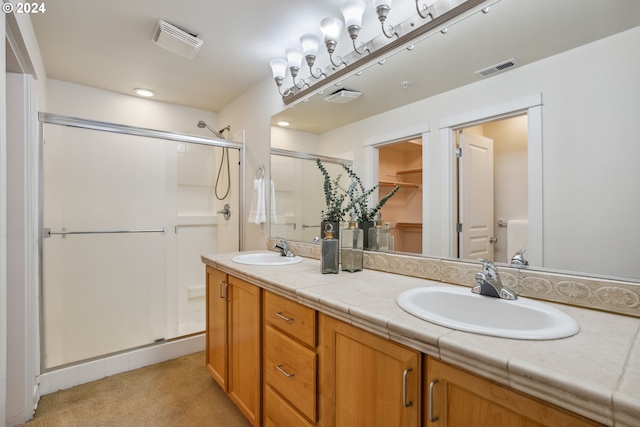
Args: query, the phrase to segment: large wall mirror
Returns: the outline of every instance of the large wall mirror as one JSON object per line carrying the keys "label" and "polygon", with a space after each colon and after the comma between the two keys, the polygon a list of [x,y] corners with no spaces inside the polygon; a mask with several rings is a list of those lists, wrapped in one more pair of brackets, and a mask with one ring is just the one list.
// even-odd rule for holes
{"label": "large wall mirror", "polygon": [[271,153],[271,179],[274,185],[274,191],[275,207],[272,211],[275,215],[271,222],[271,236],[290,240],[310,242],[321,235],[320,224],[321,213],[326,207],[323,183],[323,177],[315,161],[321,160],[328,173],[333,177],[342,181],[341,185],[345,186],[346,179],[342,165],[353,165],[350,160],[317,155],[296,151],[272,148]]}
{"label": "large wall mirror", "polygon": [[[640,2],[623,0],[576,0],[523,2],[516,0],[493,1],[488,13],[479,12],[454,25],[444,34],[438,32],[417,44],[412,51],[404,51],[341,82],[341,87],[363,93],[351,103],[335,104],[324,101],[329,90],[272,117],[272,147],[353,160],[353,167],[368,184],[386,180],[379,161],[388,157],[383,148],[395,143],[420,139],[422,165],[417,184],[421,191],[421,255],[467,259],[489,256],[482,252],[491,243],[492,257],[499,262],[508,262],[517,246],[527,245],[531,267],[617,277],[640,282],[637,242],[640,237],[640,141],[640,57],[635,53],[640,43]],[[463,171],[466,164],[490,158],[492,163],[489,175]],[[484,236],[464,241],[478,224],[493,227]],[[465,209],[476,206],[479,201],[493,209],[492,214],[482,208],[472,221]],[[475,73],[510,60],[515,64],[504,71]],[[483,145],[487,139],[492,141],[491,155]],[[277,125],[278,121],[291,122],[288,130]],[[508,242],[518,235],[526,240]],[[458,148],[463,158],[455,157]]]}

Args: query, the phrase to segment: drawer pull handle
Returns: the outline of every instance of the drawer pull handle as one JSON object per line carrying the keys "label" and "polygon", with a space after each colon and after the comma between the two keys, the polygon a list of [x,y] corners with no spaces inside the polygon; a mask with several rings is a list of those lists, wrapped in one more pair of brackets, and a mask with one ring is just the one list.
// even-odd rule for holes
{"label": "drawer pull handle", "polygon": [[291,374],[285,371],[282,367],[284,365],[277,365],[276,368],[279,371],[285,376],[289,378],[296,376],[294,375],[296,374]]}
{"label": "drawer pull handle", "polygon": [[288,322],[292,321],[295,319],[292,317],[288,317],[282,314],[282,312],[278,312],[277,311],[276,316]]}
{"label": "drawer pull handle", "polygon": [[403,403],[404,407],[408,407],[412,406],[412,402],[407,402],[407,376],[410,371],[412,371],[411,367],[408,368],[403,371]]}
{"label": "drawer pull handle", "polygon": [[433,403],[434,397],[434,387],[435,385],[438,381],[438,379],[434,379],[434,380],[430,382],[429,387],[429,418],[430,422],[434,422],[438,420],[439,418],[438,416],[434,416],[433,413],[434,401]]}

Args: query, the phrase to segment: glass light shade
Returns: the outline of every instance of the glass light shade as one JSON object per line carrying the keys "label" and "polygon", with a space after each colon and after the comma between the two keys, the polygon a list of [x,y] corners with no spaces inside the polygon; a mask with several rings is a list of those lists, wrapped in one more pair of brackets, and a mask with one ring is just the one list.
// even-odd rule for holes
{"label": "glass light shade", "polygon": [[300,37],[300,42],[302,46],[303,54],[305,57],[311,55],[316,57],[319,47],[320,41],[320,37],[314,34],[306,34]]}
{"label": "glass light shade", "polygon": [[343,22],[339,19],[334,17],[329,17],[322,20],[320,26],[322,31],[324,35],[324,42],[331,41],[337,42],[341,34],[343,26]]}
{"label": "glass light shade", "polygon": [[376,9],[381,6],[387,6],[390,10],[392,5],[392,0],[373,0],[374,8],[375,9]]}
{"label": "glass light shade", "polygon": [[295,67],[300,68],[302,63],[303,55],[303,51],[299,48],[290,48],[286,50],[286,53],[289,67]]}
{"label": "glass light shade", "polygon": [[366,6],[364,0],[346,0],[341,7],[341,11],[344,17],[346,28],[353,26],[361,27],[362,23],[362,17]]}
{"label": "glass light shade", "polygon": [[284,78],[288,64],[286,60],[282,59],[275,59],[270,61],[270,65],[272,69],[274,79],[275,78]]}

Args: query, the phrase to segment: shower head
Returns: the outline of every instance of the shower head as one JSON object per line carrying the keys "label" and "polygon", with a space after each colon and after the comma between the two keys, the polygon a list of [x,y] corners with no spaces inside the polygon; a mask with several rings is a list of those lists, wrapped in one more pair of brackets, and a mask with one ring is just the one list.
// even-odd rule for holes
{"label": "shower head", "polygon": [[220,139],[225,140],[224,136],[222,134],[225,130],[230,132],[230,125],[228,125],[220,130],[218,132],[203,121],[199,121],[196,125],[200,128],[206,128],[213,133],[216,137]]}

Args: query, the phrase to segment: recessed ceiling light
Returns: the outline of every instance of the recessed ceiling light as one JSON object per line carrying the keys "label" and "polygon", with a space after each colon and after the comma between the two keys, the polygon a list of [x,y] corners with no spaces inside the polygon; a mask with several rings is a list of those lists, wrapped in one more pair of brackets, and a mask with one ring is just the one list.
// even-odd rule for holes
{"label": "recessed ceiling light", "polygon": [[286,121],[278,121],[276,124],[279,126],[289,126],[290,124],[290,122]]}
{"label": "recessed ceiling light", "polygon": [[150,97],[154,96],[154,92],[148,89],[138,88],[137,88],[133,91],[137,94],[144,97]]}

